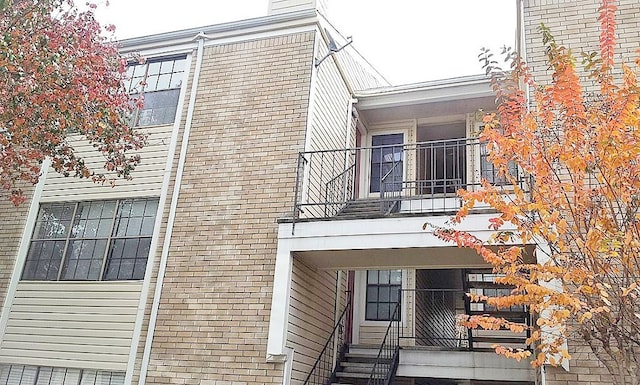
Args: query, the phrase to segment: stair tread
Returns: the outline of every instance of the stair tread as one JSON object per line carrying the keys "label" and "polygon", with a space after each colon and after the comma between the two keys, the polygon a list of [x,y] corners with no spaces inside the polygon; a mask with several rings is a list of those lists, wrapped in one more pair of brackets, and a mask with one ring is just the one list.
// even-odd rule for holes
{"label": "stair tread", "polygon": [[[337,377],[358,378],[368,378],[370,377],[370,373],[352,372],[337,372],[336,375]],[[384,377],[384,376],[380,374],[378,375],[374,375],[373,378],[375,378],[379,379]]]}
{"label": "stair tread", "polygon": [[362,367],[367,367],[372,368],[375,363],[373,362],[360,362],[346,361],[342,361],[341,364],[343,366],[350,366],[357,367],[355,366]]}

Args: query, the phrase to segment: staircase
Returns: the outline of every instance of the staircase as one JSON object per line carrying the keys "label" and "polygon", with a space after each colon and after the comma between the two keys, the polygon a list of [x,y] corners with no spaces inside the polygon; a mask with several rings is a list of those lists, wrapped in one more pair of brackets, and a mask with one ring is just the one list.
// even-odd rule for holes
{"label": "staircase", "polygon": [[[356,219],[379,218],[380,216],[387,215],[396,207],[398,202],[386,202],[379,199],[361,199],[347,202],[345,206],[336,216],[336,218],[343,219]],[[390,203],[395,207],[388,209]]]}
{"label": "staircase", "polygon": [[[335,374],[339,382],[333,382],[332,385],[366,385],[373,369],[379,350],[379,346],[371,345],[350,345],[344,356],[344,359],[339,363],[338,368]],[[384,374],[379,374],[375,379],[380,379],[384,378]]]}

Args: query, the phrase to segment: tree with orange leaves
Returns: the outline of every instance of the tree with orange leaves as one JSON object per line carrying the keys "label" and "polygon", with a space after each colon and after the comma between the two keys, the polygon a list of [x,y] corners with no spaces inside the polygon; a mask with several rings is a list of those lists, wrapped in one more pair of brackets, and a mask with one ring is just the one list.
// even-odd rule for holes
{"label": "tree with orange leaves", "polygon": [[[541,27],[551,78],[548,84],[537,84],[523,60],[507,50],[513,64],[509,71],[502,70],[486,51],[481,55],[498,98],[498,113],[486,116],[481,140],[487,143],[491,161],[509,183],[505,186],[494,186],[485,181],[479,191],[459,191],[464,204],[452,222],[457,223],[465,218],[478,202],[490,205],[498,213],[488,224],[495,234],[487,243],[470,234],[450,229],[440,229],[436,232],[441,238],[476,250],[500,276],[495,282],[514,287],[510,295],[496,298],[473,296],[471,301],[484,301],[499,308],[520,305],[527,306],[536,319],[527,342],[533,349],[533,365],[558,364],[564,359],[571,359],[565,341],[576,336],[582,338],[608,370],[616,385],[640,384],[640,88],[638,82],[639,59],[633,64],[615,64],[614,55],[616,29],[614,0],[603,0],[600,10],[600,52],[584,55],[585,73],[578,73],[576,61],[569,49],[557,44],[549,29]],[[520,332],[528,326],[486,316],[466,318],[466,326],[477,328],[506,328]],[[517,359],[532,356],[530,351],[496,347],[497,352]],[[524,189],[512,171],[515,163],[529,181]],[[537,244],[534,262],[525,256],[524,244]],[[589,79],[581,84],[582,75]]]}
{"label": "tree with orange leaves", "polygon": [[[145,137],[131,128],[128,123],[133,105],[123,84],[126,73],[126,62],[118,54],[116,45],[103,35],[103,29],[94,18],[92,5],[85,11],[79,11],[71,0],[1,0],[0,5],[0,109],[0,187],[10,192],[12,201],[17,205],[25,199],[20,186],[37,183],[43,161],[50,158],[52,168],[61,174],[92,179],[96,182],[103,183],[119,177],[129,178],[131,172],[139,162],[139,157],[130,153],[144,145]],[[70,143],[71,138],[85,140],[104,156],[104,170],[91,169],[83,156],[76,151]]]}

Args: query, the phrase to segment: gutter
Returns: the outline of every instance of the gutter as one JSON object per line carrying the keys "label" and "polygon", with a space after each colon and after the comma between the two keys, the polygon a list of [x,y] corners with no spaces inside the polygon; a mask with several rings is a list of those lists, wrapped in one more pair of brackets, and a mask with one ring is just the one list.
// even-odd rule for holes
{"label": "gutter", "polygon": [[[119,42],[120,49],[124,52],[137,49],[138,47],[147,45],[158,46],[176,45],[175,40],[183,40],[186,42],[192,42],[194,35],[202,35],[209,39],[214,34],[220,34],[229,33],[237,35],[245,34],[246,30],[259,28],[278,29],[277,24],[280,24],[304,19],[315,18],[316,14],[314,10],[305,10],[294,12],[267,16],[200,27],[145,36],[126,39]],[[167,44],[168,40],[172,42]]]}

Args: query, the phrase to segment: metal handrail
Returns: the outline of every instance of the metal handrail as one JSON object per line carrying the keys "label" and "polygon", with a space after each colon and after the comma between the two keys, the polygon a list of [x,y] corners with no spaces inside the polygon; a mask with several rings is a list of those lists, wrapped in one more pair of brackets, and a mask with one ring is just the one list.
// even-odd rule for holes
{"label": "metal handrail", "polygon": [[[457,289],[402,289],[401,292],[412,296],[415,306],[414,329],[407,332],[404,328],[400,340],[413,340],[416,346],[433,346],[458,350],[486,350],[493,344],[499,344],[503,343],[528,348],[525,343],[528,336],[509,335],[498,332],[478,330],[485,334],[478,336],[474,336],[473,330],[460,324],[458,317],[465,315],[491,315],[500,316],[530,325],[529,313],[525,308],[521,309],[516,308],[502,309],[484,308],[473,310],[466,290]],[[428,319],[420,309],[429,312]]]}
{"label": "metal handrail", "polygon": [[[380,216],[390,214],[400,201],[408,203],[402,203],[402,210],[409,213],[452,212],[459,209],[461,203],[456,193],[460,188],[471,189],[480,188],[482,178],[503,189],[505,194],[512,193],[511,184],[486,157],[485,144],[477,138],[458,138],[398,145],[349,148],[301,152],[298,161],[298,171],[296,179],[293,223],[303,220],[325,219],[340,215],[353,202],[359,197],[380,201]],[[369,197],[364,190],[370,190],[366,176],[370,169],[373,154],[390,152],[394,154],[376,176],[374,183],[381,183],[374,190],[381,195]],[[522,189],[528,190],[530,183],[522,172],[515,167],[508,173]]]}
{"label": "metal handrail", "polygon": [[[381,208],[381,213],[384,215],[388,215],[392,211],[394,207],[398,202],[394,200],[389,200],[387,196],[387,184],[389,184],[386,179],[391,175],[396,175],[395,173],[398,166],[402,164],[402,160],[401,160],[394,163],[390,170],[381,178],[380,183],[380,197],[382,201]],[[392,185],[400,184],[402,190],[402,181],[395,181],[395,180],[389,183],[394,184]]]}
{"label": "metal handrail", "polygon": [[[394,379],[398,364],[399,353],[400,319],[400,313],[401,301],[399,300],[394,308],[390,321],[381,344],[374,364],[366,385],[389,385]],[[387,350],[387,339],[391,340]],[[384,373],[384,379],[377,376]],[[383,361],[388,361],[388,363],[383,363]],[[395,328],[393,327],[395,322]]]}
{"label": "metal handrail", "polygon": [[[333,346],[334,336],[336,336],[336,332],[343,333],[345,325],[343,324],[346,316],[351,306],[351,296],[347,294],[347,301],[343,310],[330,335],[324,345],[319,355],[304,381],[303,385],[319,385],[324,384],[326,379],[323,373],[314,374],[315,371],[320,368],[325,354],[330,346]],[[339,358],[333,362],[332,368],[331,377],[335,376],[337,365]],[[345,341],[344,340],[340,349],[344,350]],[[339,353],[336,357],[337,359],[340,355]]]}
{"label": "metal handrail", "polygon": [[[342,201],[338,200],[329,199],[329,194],[335,190],[329,187],[333,187],[335,183],[341,179],[348,177],[351,173],[355,171],[356,163],[354,162],[342,172],[333,178],[328,181],[325,185],[325,199],[327,203],[325,206],[325,216],[329,216],[328,207],[331,205],[336,205],[340,204],[345,205],[348,200],[353,199],[353,190],[350,195],[346,189],[348,188],[348,182],[343,183],[344,190],[340,192],[342,192],[343,197]],[[331,215],[335,215],[339,210],[335,210]],[[341,202],[339,203],[333,203],[335,202]],[[330,197],[333,198],[333,196]]]}

